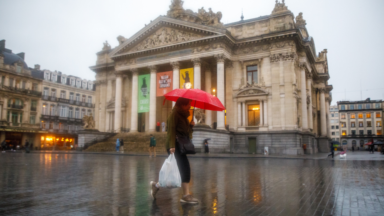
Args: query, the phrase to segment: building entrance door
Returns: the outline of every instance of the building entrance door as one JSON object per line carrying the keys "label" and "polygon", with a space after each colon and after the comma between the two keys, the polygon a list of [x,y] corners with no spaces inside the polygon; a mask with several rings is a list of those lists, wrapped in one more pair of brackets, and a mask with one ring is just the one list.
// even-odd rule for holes
{"label": "building entrance door", "polygon": [[21,148],[22,142],[21,144],[22,140],[22,133],[8,132],[6,132],[6,142],[9,148],[14,149],[19,145]]}
{"label": "building entrance door", "polygon": [[138,132],[145,132],[145,113],[138,113]]}
{"label": "building entrance door", "polygon": [[248,146],[249,144],[248,149],[250,154],[255,154],[256,152],[256,138],[248,138]]}

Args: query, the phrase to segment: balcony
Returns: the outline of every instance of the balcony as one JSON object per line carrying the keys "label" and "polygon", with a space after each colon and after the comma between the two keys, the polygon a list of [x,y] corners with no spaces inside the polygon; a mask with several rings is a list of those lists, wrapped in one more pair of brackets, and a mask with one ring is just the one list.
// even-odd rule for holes
{"label": "balcony", "polygon": [[23,109],[23,105],[9,104],[8,103],[8,108],[17,109],[23,110],[21,109]]}
{"label": "balcony", "polygon": [[42,95],[42,100],[50,100],[50,96],[46,95]]}
{"label": "balcony", "polygon": [[23,88],[12,87],[3,85],[1,86],[0,87],[1,89],[11,91],[13,92],[22,94],[27,95],[40,97],[42,94],[43,93],[34,90],[22,89]]}
{"label": "balcony", "polygon": [[54,96],[51,96],[50,99],[50,101],[52,101],[56,102],[57,100],[58,99]]}
{"label": "balcony", "polygon": [[82,119],[75,119],[75,122],[78,123],[82,123]]}
{"label": "balcony", "polygon": [[37,111],[37,107],[31,107],[31,111],[36,112]]}
{"label": "balcony", "polygon": [[75,101],[70,99],[69,102],[69,104],[75,104]]}
{"label": "balcony", "polygon": [[58,98],[58,102],[65,103],[69,103],[70,102],[69,99],[62,98]]}

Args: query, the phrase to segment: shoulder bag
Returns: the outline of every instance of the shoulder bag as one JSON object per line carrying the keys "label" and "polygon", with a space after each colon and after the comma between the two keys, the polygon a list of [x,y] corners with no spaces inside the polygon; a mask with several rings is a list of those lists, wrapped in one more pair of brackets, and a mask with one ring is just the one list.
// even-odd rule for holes
{"label": "shoulder bag", "polygon": [[181,154],[196,154],[195,148],[193,143],[191,141],[189,137],[185,136],[176,136],[176,143]]}

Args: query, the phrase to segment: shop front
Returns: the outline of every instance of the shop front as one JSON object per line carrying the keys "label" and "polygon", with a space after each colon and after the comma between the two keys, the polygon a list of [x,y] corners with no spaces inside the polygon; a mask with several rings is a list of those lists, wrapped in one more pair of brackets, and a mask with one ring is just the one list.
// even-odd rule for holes
{"label": "shop front", "polygon": [[77,139],[77,135],[67,134],[44,134],[40,135],[40,149],[45,150],[71,150],[75,148],[75,144]]}

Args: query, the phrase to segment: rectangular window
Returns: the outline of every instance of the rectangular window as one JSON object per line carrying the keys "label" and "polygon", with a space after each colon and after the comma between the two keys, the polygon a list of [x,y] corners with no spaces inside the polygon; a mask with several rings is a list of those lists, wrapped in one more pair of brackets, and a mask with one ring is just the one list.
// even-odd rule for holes
{"label": "rectangular window", "polygon": [[248,126],[258,126],[260,123],[260,105],[248,105]]}
{"label": "rectangular window", "polygon": [[355,122],[351,122],[351,127],[355,127]]}
{"label": "rectangular window", "polygon": [[361,113],[359,113],[358,116],[359,119],[363,119],[363,114]]}
{"label": "rectangular window", "polygon": [[367,121],[367,127],[372,127],[371,121]]}
{"label": "rectangular window", "polygon": [[376,103],[375,106],[376,109],[379,109],[380,107],[380,103]]}
{"label": "rectangular window", "polygon": [[21,87],[22,89],[26,89],[26,81],[22,81],[22,86]]}
{"label": "rectangular window", "polygon": [[86,96],[84,95],[82,95],[82,102],[86,102]]}
{"label": "rectangular window", "polygon": [[33,83],[32,86],[32,90],[34,91],[38,91],[38,84],[37,83]]}
{"label": "rectangular window", "polygon": [[341,127],[344,128],[346,127],[346,123],[345,122],[341,122]]}
{"label": "rectangular window", "polygon": [[56,97],[56,90],[54,89],[51,90],[51,95],[52,97]]}
{"label": "rectangular window", "polygon": [[358,104],[358,109],[362,109],[362,104]]}
{"label": "rectangular window", "polygon": [[49,89],[48,88],[44,88],[43,94],[44,96],[48,96],[49,94]]}
{"label": "rectangular window", "polygon": [[1,85],[5,85],[5,76],[2,76],[1,81]]}
{"label": "rectangular window", "polygon": [[371,113],[366,113],[366,118],[371,118]]}
{"label": "rectangular window", "polygon": [[351,119],[355,119],[355,114],[351,114]]}
{"label": "rectangular window", "polygon": [[66,84],[66,77],[61,77],[62,84]]}
{"label": "rectangular window", "polygon": [[61,130],[62,128],[62,123],[59,123],[59,128],[57,129]]}
{"label": "rectangular window", "polygon": [[14,79],[13,78],[9,78],[9,86],[12,87],[13,87]]}
{"label": "rectangular window", "polygon": [[80,101],[80,94],[76,94],[76,101]]}
{"label": "rectangular window", "polygon": [[31,111],[37,111],[37,101],[35,100],[31,100]]}
{"label": "rectangular window", "polygon": [[336,129],[334,127],[336,126],[331,126],[331,129]]}
{"label": "rectangular window", "polygon": [[258,82],[258,70],[257,65],[253,65],[255,66],[247,66],[247,80],[248,84],[252,85],[253,84],[257,84]]}
{"label": "rectangular window", "polygon": [[30,124],[35,124],[36,116],[32,115],[30,117]]}
{"label": "rectangular window", "polygon": [[342,136],[346,136],[346,131],[344,129],[342,132]]}
{"label": "rectangular window", "polygon": [[332,112],[331,117],[334,117],[334,114]]}
{"label": "rectangular window", "polygon": [[354,110],[354,105],[350,105],[350,110]]}
{"label": "rectangular window", "polygon": [[377,121],[376,124],[377,127],[381,127],[382,126],[381,121]]}
{"label": "rectangular window", "polygon": [[72,118],[73,118],[73,108],[70,108],[69,111],[69,116],[67,117]]}
{"label": "rectangular window", "polygon": [[352,135],[356,135],[356,131],[354,130],[351,131]]}
{"label": "rectangular window", "polygon": [[345,105],[341,105],[341,110],[345,110]]}
{"label": "rectangular window", "polygon": [[335,132],[332,132],[332,135],[335,135]]}
{"label": "rectangular window", "polygon": [[359,130],[359,135],[364,135],[364,130]]}
{"label": "rectangular window", "polygon": [[75,111],[75,117],[76,119],[80,118],[80,113],[78,112],[80,112],[77,108]]}
{"label": "rectangular window", "polygon": [[343,113],[341,116],[341,119],[345,119],[346,117],[345,113],[344,115]]}
{"label": "rectangular window", "polygon": [[92,101],[92,97],[90,96],[88,96],[88,103],[90,103],[91,105]]}
{"label": "rectangular window", "polygon": [[336,126],[336,129],[339,129],[339,126]]}
{"label": "rectangular window", "polygon": [[74,93],[72,91],[69,96],[69,100],[74,100]]}
{"label": "rectangular window", "polygon": [[359,122],[359,127],[364,127],[363,122]]}
{"label": "rectangular window", "polygon": [[370,135],[372,135],[372,130],[367,130],[367,134]]}
{"label": "rectangular window", "polygon": [[336,136],[339,136],[339,132],[336,132]]}
{"label": "rectangular window", "polygon": [[67,98],[66,97],[66,92],[65,91],[61,91],[60,97],[63,99]]}
{"label": "rectangular window", "polygon": [[335,117],[338,117],[340,115],[337,113],[335,113]]}
{"label": "rectangular window", "polygon": [[370,104],[366,104],[366,109],[370,109],[371,107],[371,105]]}
{"label": "rectangular window", "polygon": [[381,118],[381,113],[380,112],[376,112],[376,118]]}
{"label": "rectangular window", "polygon": [[376,136],[377,135],[382,135],[382,131],[381,130],[377,130]]}

